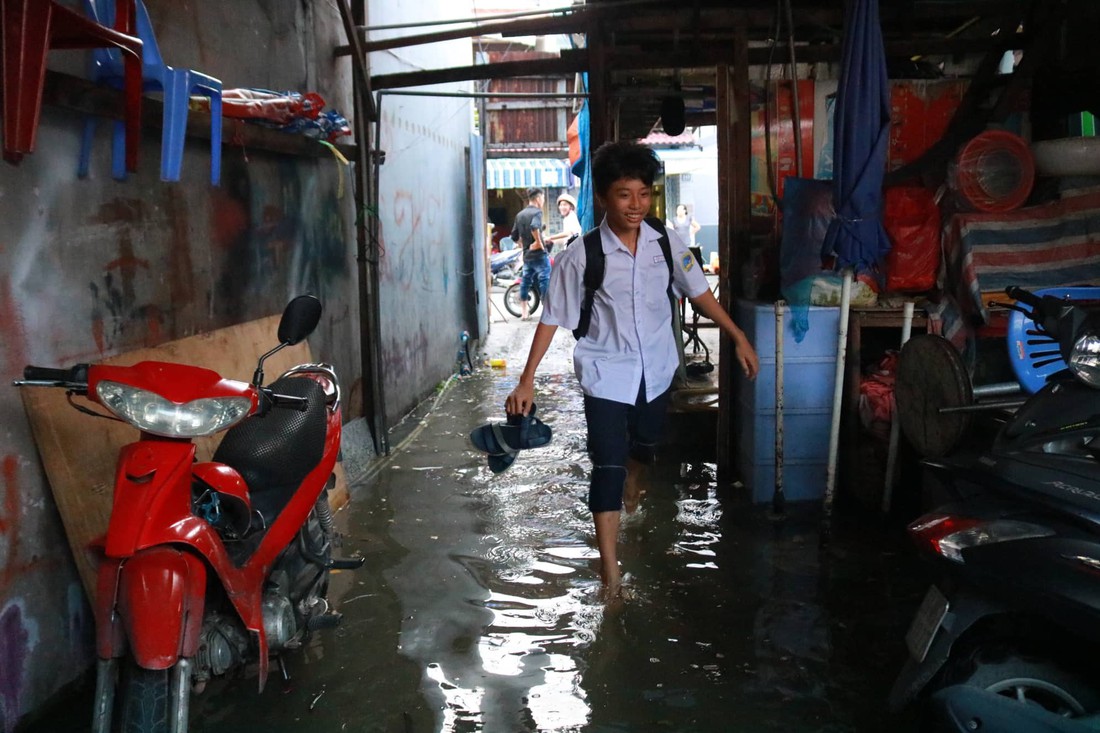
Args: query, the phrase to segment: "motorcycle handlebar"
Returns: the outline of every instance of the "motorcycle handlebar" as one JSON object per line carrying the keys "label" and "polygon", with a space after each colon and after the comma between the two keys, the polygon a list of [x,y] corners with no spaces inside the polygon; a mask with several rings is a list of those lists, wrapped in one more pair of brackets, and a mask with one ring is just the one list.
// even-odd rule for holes
{"label": "motorcycle handlebar", "polygon": [[1005,291],[1008,297],[1021,302],[1034,308],[1039,307],[1042,302],[1042,298],[1024,289],[1017,286],[1008,286]]}
{"label": "motorcycle handlebar", "polygon": [[87,384],[88,378],[88,364],[79,364],[67,369],[42,367],[30,365],[25,366],[23,376],[25,381],[62,383],[67,385],[76,384]]}

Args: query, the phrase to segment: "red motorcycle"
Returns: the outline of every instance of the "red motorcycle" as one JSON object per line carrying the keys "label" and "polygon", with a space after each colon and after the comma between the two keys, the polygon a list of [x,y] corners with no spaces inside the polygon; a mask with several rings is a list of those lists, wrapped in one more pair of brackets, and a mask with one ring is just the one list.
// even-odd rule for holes
{"label": "red motorcycle", "polygon": [[[323,364],[298,365],[264,388],[263,361],[282,348],[299,343],[315,329],[322,311],[319,300],[302,295],[289,302],[278,328],[279,345],[261,357],[251,383],[228,380],[210,369],[173,363],[143,362],[128,367],[79,364],[67,370],[27,366],[17,386],[59,387],[103,406],[111,416],[74,404],[81,412],[127,421],[142,432],[139,440],[120,449],[112,508],[99,566],[95,604],[98,663],[93,732],[110,733],[114,717],[126,733],[187,733],[190,692],[200,692],[210,678],[250,663],[257,664],[262,691],[272,657],[299,646],[310,632],[339,624],[326,599],[329,570],[359,568],[363,559],[336,560],[331,556],[335,534],[328,496],[341,437],[340,389],[333,367]],[[193,438],[228,430],[210,462],[197,462]]]}

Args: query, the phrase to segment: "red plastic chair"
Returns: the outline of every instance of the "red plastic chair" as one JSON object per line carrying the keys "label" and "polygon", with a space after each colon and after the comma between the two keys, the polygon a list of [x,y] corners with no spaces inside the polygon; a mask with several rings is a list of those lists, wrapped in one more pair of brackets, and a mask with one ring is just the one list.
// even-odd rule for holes
{"label": "red plastic chair", "polygon": [[126,169],[136,172],[140,135],[142,83],[142,42],[135,34],[134,0],[120,2],[114,29],[103,26],[52,0],[0,0],[0,41],[3,69],[3,156],[9,163],[18,164],[25,155],[34,151],[42,101],[48,51],[52,49],[76,49],[116,47],[124,51],[125,77],[124,86],[126,138]]}

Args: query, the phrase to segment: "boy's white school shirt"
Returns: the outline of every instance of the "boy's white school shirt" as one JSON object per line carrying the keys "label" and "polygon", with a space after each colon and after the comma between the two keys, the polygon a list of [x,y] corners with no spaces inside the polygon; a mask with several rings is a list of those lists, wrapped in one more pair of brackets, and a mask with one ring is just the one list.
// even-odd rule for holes
{"label": "boy's white school shirt", "polygon": [[[659,244],[659,232],[643,221],[634,257],[609,227],[605,218],[599,227],[605,260],[605,273],[602,285],[595,295],[588,335],[577,342],[573,357],[575,371],[583,392],[587,395],[634,405],[644,376],[647,402],[668,390],[679,364],[680,340],[671,327],[672,312],[666,291],[669,279],[669,270]],[[586,260],[584,243],[579,240],[555,258],[540,322],[573,330],[578,326],[584,294],[583,276]],[[677,298],[699,296],[710,286],[693,255],[674,231],[668,230],[673,266],[672,291]]]}

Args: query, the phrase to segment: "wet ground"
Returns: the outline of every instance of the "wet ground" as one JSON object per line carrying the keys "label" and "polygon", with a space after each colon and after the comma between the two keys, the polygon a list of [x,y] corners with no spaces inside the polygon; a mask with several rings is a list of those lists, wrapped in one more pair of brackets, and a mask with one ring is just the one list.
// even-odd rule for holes
{"label": "wet ground", "polygon": [[[535,323],[495,322],[484,356],[506,359],[506,370],[483,367],[451,384],[400,429],[400,444],[354,491],[354,501],[339,516],[346,553],[366,556],[364,569],[336,577],[332,595],[346,622],[288,659],[289,683],[276,674],[259,696],[254,677],[216,684],[193,700],[192,731],[341,732],[656,732],[857,731],[910,730],[909,722],[887,715],[883,700],[904,656],[903,633],[924,589],[899,528],[838,510],[829,546],[820,550],[818,506],[790,504],[783,522],[744,502],[736,488],[716,488],[713,464],[661,465],[640,510],[624,522],[620,557],[628,577],[628,598],[607,606],[600,598],[592,524],[587,508],[583,411],[571,367],[571,337],[560,332],[541,369],[536,391],[541,414],[556,433],[550,446],[523,452],[510,470],[495,477],[466,439],[474,426],[501,417],[501,407],[520,370]],[[86,723],[73,722],[82,700],[37,730],[86,730]]]}

